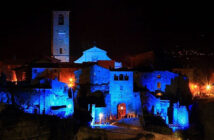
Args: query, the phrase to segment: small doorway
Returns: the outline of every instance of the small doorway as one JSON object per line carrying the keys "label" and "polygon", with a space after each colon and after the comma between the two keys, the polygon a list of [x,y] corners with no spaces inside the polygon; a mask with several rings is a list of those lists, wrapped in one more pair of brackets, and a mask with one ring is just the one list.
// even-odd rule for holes
{"label": "small doorway", "polygon": [[124,118],[126,115],[126,107],[125,103],[120,103],[122,104],[119,104],[117,109],[118,111],[118,119]]}

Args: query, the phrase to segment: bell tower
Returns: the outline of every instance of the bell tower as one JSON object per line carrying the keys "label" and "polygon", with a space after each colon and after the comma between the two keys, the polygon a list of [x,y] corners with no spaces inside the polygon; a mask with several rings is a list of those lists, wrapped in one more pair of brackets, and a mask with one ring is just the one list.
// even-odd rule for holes
{"label": "bell tower", "polygon": [[69,11],[54,11],[53,14],[53,20],[52,43],[52,56],[57,59],[61,61],[62,62],[69,62],[70,55],[69,48]]}

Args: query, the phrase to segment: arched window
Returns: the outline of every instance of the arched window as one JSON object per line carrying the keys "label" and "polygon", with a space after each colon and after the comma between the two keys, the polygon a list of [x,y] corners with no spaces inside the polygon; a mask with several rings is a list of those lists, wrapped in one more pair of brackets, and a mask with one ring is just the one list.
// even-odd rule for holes
{"label": "arched window", "polygon": [[120,74],[119,76],[119,80],[123,80],[123,74]]}
{"label": "arched window", "polygon": [[114,76],[114,80],[118,80],[118,77],[115,73]]}
{"label": "arched window", "polygon": [[58,18],[58,25],[64,25],[64,17],[61,13]]}
{"label": "arched window", "polygon": [[129,80],[128,74],[127,76],[126,74],[124,79],[126,80]]}

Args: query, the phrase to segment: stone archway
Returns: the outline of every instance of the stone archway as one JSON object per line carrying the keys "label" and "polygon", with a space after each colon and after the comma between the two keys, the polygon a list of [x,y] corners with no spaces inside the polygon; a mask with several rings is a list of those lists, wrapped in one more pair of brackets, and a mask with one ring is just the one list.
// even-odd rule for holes
{"label": "stone archway", "polygon": [[117,109],[117,113],[118,119],[124,118],[126,115],[126,104],[124,103],[122,103],[118,105]]}

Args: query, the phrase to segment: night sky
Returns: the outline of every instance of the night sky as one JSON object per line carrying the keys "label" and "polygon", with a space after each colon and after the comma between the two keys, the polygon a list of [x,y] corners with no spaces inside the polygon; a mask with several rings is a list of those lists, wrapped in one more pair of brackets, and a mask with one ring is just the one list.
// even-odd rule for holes
{"label": "night sky", "polygon": [[203,49],[210,51],[214,51],[214,9],[212,4],[206,3],[182,3],[184,2],[170,3],[157,2],[152,3],[131,0],[127,1],[123,0],[69,0],[64,1],[60,0],[42,0],[44,1],[15,2],[9,1],[1,5],[3,8],[0,15],[1,17],[0,23],[1,27],[0,36],[0,59],[9,59],[13,58],[22,59],[32,59],[47,55],[50,56],[51,44],[51,36],[52,10],[70,10],[71,39],[70,44],[71,54],[73,58],[79,57],[82,51],[90,47],[95,40],[99,47],[108,51],[109,55],[114,58],[129,55],[133,55],[145,51],[156,49],[169,49],[177,47]]}

